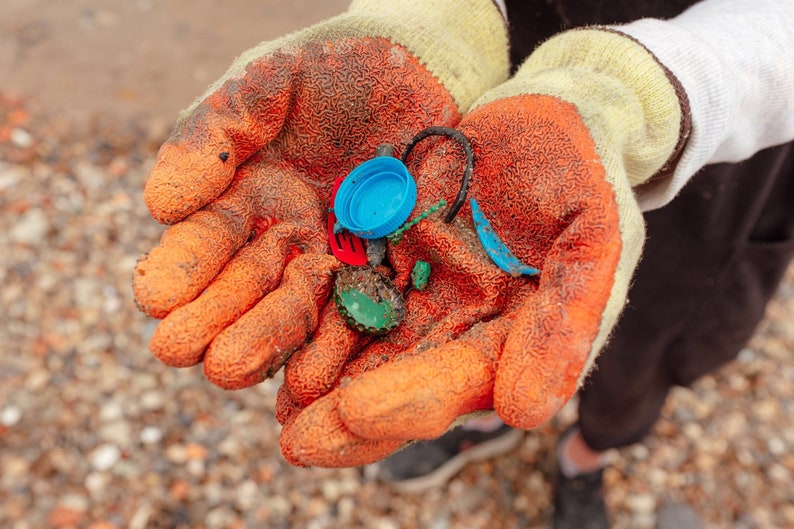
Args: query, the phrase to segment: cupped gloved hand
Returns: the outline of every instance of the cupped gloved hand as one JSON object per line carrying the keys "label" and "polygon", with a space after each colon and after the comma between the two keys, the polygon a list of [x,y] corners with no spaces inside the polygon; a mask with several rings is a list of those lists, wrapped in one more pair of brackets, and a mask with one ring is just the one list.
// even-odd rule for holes
{"label": "cupped gloved hand", "polygon": [[[170,225],[159,245],[141,259],[134,272],[134,293],[140,309],[161,321],[149,345],[153,353],[168,366],[192,366],[202,361],[209,380],[230,390],[256,384],[277,370],[290,353],[304,344],[316,326],[328,297],[330,281],[341,263],[330,255],[326,220],[334,180],[368,158],[384,142],[400,146],[428,125],[453,125],[477,97],[506,78],[508,67],[506,31],[502,16],[491,0],[447,1],[436,2],[359,0],[343,15],[274,42],[268,42],[243,54],[224,77],[182,115],[171,138],[162,146],[143,195],[155,219]],[[342,329],[336,340],[356,339]]]}
{"label": "cupped gloved hand", "polygon": [[[396,284],[404,289],[418,259],[433,266],[427,289],[407,292],[405,321],[388,335],[369,344],[346,363],[329,364],[323,376],[303,351],[291,359],[279,398],[279,418],[284,423],[281,444],[285,458],[297,465],[352,466],[378,461],[411,440],[435,438],[466,414],[493,409],[508,425],[529,430],[549,419],[570,399],[589,370],[624,305],[630,277],[640,256],[645,227],[631,188],[645,182],[675,161],[688,131],[685,98],[674,78],[640,44],[614,31],[592,29],[566,32],[541,45],[511,80],[485,95],[457,127],[473,146],[475,166],[468,195],[472,200],[449,225],[436,215],[419,223],[388,249]],[[458,188],[464,158],[455,142],[444,140],[412,168],[420,192],[416,212],[423,211]],[[521,275],[521,267],[539,269],[538,275]]]}

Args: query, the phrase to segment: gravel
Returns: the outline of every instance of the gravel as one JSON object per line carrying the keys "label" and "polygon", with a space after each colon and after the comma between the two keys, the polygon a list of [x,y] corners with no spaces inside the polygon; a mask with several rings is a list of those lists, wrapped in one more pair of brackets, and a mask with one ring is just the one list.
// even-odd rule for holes
{"label": "gravel", "polygon": [[[573,419],[573,403],[551,422],[528,434],[514,454],[464,468],[448,485],[417,497],[397,495],[370,479],[362,469],[298,469],[285,464],[278,450],[279,426],[273,416],[277,379],[243,391],[226,392],[208,384],[199,368],[177,370],[163,366],[149,354],[146,345],[156,323],[135,309],[130,286],[135,259],[158,241],[162,228],[148,217],[141,192],[157,148],[168,130],[159,119],[100,121],[85,133],[50,116],[27,111],[24,97],[0,92],[0,283],[0,306],[4,315],[0,341],[0,526],[15,529],[54,528],[323,528],[356,527],[381,529],[530,528],[547,526],[553,469],[552,453],[557,434]],[[621,451],[606,474],[608,503],[617,529],[654,527],[659,509],[674,517],[688,504],[713,528],[748,529],[794,527],[794,317],[794,273],[792,269],[755,337],[734,363],[690,388],[675,390],[647,443]]]}

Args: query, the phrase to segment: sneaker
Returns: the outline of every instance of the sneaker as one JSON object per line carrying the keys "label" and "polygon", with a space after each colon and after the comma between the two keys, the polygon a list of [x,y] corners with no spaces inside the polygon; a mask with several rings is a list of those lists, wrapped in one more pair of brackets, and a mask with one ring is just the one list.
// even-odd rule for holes
{"label": "sneaker", "polygon": [[[609,525],[606,506],[604,501],[603,468],[595,471],[578,475],[572,478],[565,476],[561,471],[558,464],[554,486],[553,497],[554,514],[553,521],[553,529],[608,529]],[[576,431],[576,427],[571,425],[560,437],[558,444],[558,449],[566,439]]]}
{"label": "sneaker", "polygon": [[657,513],[657,529],[702,529],[706,526],[703,521],[692,507],[683,503],[666,503]]}
{"label": "sneaker", "polygon": [[570,479],[557,470],[553,502],[554,508],[553,529],[609,529],[606,507],[603,494],[603,469],[582,475]]}
{"label": "sneaker", "polygon": [[507,453],[516,447],[524,436],[523,431],[513,429],[505,424],[493,431],[485,432],[457,428],[434,440],[416,442],[375,465],[375,476],[399,493],[414,494],[442,486],[470,462],[483,461]]}

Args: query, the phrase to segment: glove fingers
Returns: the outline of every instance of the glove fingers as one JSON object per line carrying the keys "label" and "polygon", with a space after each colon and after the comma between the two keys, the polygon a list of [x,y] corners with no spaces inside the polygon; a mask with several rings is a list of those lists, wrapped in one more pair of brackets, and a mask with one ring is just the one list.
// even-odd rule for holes
{"label": "glove fingers", "polygon": [[304,408],[292,396],[286,385],[282,384],[279,388],[277,392],[275,408],[275,417],[282,426],[285,426],[293,421]]}
{"label": "glove fingers", "polygon": [[433,349],[417,352],[366,373],[338,390],[340,415],[348,428],[357,435],[373,439],[433,439],[443,434],[457,417],[476,411],[492,408],[493,381],[495,377],[498,358],[509,328],[510,319],[498,318],[489,322],[476,326],[459,338]]}
{"label": "glove fingers", "polygon": [[[342,373],[342,377],[357,378],[362,374],[390,362],[397,357],[411,356],[454,340],[470,329],[473,325],[497,313],[506,301],[501,295],[493,296],[480,302],[462,307],[458,306],[460,297],[454,298],[454,291],[445,290],[441,295],[414,291],[410,292],[406,299],[406,318],[395,330],[366,347],[360,354],[345,365]],[[433,280],[443,284],[443,278],[434,277]]]}
{"label": "glove fingers", "polygon": [[167,229],[161,239],[160,244],[138,261],[133,277],[133,288],[137,304],[142,311],[155,318],[162,318],[175,308],[184,305],[197,297],[220,271],[234,254],[247,240],[251,231],[253,215],[250,204],[243,197],[231,196],[224,204],[214,208],[201,210],[193,214],[186,220]]}
{"label": "glove fingers", "polygon": [[337,393],[333,392],[314,402],[284,426],[281,433],[280,444],[282,453],[286,460],[295,466],[314,466],[330,468],[352,467],[369,464],[383,459],[405,444],[403,440],[370,440],[359,437],[348,430],[339,417],[337,409]]}
{"label": "glove fingers", "polygon": [[205,349],[217,334],[239,318],[267,293],[273,290],[281,279],[288,245],[295,235],[296,229],[292,224],[282,223],[265,232],[240,250],[211,284],[193,301],[169,313],[157,327],[149,343],[149,348],[155,356],[167,365],[175,367],[187,367],[195,365],[202,360]]}
{"label": "glove fingers", "polygon": [[334,272],[342,264],[332,256],[304,254],[293,259],[285,270],[280,287],[265,297],[238,320],[218,334],[208,348],[204,360],[204,372],[209,380],[224,389],[239,389],[256,384],[275,374],[293,352],[301,346],[316,328],[321,307],[327,302]]}
{"label": "glove fingers", "polygon": [[238,167],[273,138],[281,129],[289,106],[294,64],[294,57],[283,57],[278,61],[269,59],[250,64],[245,73],[230,78],[202,100],[186,115],[181,118],[172,136],[161,148],[144,191],[144,199],[153,217],[160,222],[170,224],[177,222],[218,197],[230,184]]}
{"label": "glove fingers", "polygon": [[511,330],[501,359],[495,387],[495,409],[504,421],[518,428],[531,429],[551,418],[570,398],[578,388],[580,376],[590,356],[613,286],[622,246],[616,210],[611,196],[605,196],[602,203],[591,203],[575,218],[554,242],[544,262],[537,292],[526,299],[516,317],[517,325]]}
{"label": "glove fingers", "polygon": [[406,320],[395,331],[367,346],[354,358],[344,365],[339,379],[357,379],[366,373],[393,361],[421,354],[456,339],[478,322],[487,317],[493,315],[501,304],[494,304],[492,300],[458,309],[437,321],[432,320],[433,310],[425,311],[427,299],[419,293],[411,293],[406,302]]}
{"label": "glove fingers", "polygon": [[345,322],[334,303],[328,303],[323,310],[320,323],[310,343],[294,353],[285,367],[285,384],[292,398],[301,405],[305,406],[329,392],[338,380],[346,361],[372,338],[353,329]]}

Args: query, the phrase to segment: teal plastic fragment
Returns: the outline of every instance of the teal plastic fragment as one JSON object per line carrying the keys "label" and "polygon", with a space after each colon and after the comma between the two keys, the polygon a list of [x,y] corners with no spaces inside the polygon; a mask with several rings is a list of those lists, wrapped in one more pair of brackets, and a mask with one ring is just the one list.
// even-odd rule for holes
{"label": "teal plastic fragment", "polygon": [[471,198],[470,201],[472,209],[472,214],[479,240],[487,253],[491,259],[498,267],[512,276],[516,277],[520,275],[538,275],[540,270],[525,264],[513,254],[511,250],[504,244],[494,230],[490,222],[485,216],[475,199]]}
{"label": "teal plastic fragment", "polygon": [[412,285],[418,290],[423,291],[427,286],[431,270],[430,264],[424,261],[419,260],[416,263],[411,273]]}

